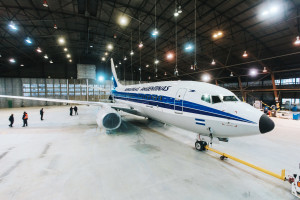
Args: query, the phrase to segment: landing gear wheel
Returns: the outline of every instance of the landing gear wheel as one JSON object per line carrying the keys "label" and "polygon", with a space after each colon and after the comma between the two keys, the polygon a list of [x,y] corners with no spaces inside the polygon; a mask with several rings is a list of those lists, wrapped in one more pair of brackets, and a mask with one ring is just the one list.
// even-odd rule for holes
{"label": "landing gear wheel", "polygon": [[220,159],[223,160],[227,159],[227,157],[222,155],[221,157],[220,155]]}
{"label": "landing gear wheel", "polygon": [[205,150],[205,146],[207,146],[207,143],[204,141],[196,141],[195,144],[195,149],[199,151],[204,151]]}

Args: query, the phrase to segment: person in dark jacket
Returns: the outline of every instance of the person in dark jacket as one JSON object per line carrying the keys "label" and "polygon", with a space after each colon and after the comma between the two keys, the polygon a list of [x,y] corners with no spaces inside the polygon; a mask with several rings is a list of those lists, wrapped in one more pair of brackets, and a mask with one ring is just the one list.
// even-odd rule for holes
{"label": "person in dark jacket", "polygon": [[23,127],[28,126],[28,121],[27,123],[28,119],[28,115],[25,111],[23,114],[22,120],[23,118]]}
{"label": "person in dark jacket", "polygon": [[72,116],[73,112],[73,107],[71,105],[70,110],[70,116]]}
{"label": "person in dark jacket", "polygon": [[75,115],[78,115],[78,111],[77,113],[78,109],[77,106],[74,107]]}
{"label": "person in dark jacket", "polygon": [[11,128],[14,122],[14,117],[12,113],[10,117],[9,116],[10,125],[9,125]]}
{"label": "person in dark jacket", "polygon": [[40,111],[41,120],[43,120],[43,113],[44,115],[43,107]]}

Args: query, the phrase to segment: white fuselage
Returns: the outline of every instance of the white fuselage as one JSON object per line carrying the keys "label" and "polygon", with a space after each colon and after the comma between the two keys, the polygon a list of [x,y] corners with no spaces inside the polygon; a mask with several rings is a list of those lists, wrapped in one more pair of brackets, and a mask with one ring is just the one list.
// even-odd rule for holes
{"label": "white fuselage", "polygon": [[[214,85],[201,82],[187,81],[170,81],[166,82],[160,82],[117,87],[112,92],[113,96],[116,102],[128,105],[140,115],[154,119],[164,123],[170,124],[202,135],[208,135],[212,133],[214,137],[219,137],[223,138],[261,134],[259,128],[259,120],[263,113],[249,105],[239,100],[233,93],[226,89]],[[225,97],[234,97],[234,101],[225,101],[221,100]],[[222,102],[214,102],[214,99],[219,97]]]}

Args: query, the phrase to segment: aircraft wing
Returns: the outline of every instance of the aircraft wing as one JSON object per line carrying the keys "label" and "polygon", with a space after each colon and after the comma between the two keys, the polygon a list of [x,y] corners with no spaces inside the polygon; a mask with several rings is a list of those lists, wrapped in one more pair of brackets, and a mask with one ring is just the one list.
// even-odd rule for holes
{"label": "aircraft wing", "polygon": [[16,96],[4,95],[0,95],[0,97],[5,98],[17,99],[30,100],[43,101],[52,102],[63,103],[76,104],[89,105],[106,106],[108,105],[108,102],[103,102],[85,101],[72,100],[62,99],[54,99],[48,98],[32,97]]}
{"label": "aircraft wing", "polygon": [[111,104],[110,107],[116,110],[122,110],[122,111],[136,115],[140,115],[140,112],[137,110],[127,105],[123,104]]}

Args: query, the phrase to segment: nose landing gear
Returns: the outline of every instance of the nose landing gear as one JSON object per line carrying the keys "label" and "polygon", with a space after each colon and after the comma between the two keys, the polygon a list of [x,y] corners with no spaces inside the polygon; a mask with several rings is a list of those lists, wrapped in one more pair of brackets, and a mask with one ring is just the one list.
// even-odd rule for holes
{"label": "nose landing gear", "polygon": [[203,141],[196,141],[195,144],[195,149],[199,151],[203,151],[206,150],[205,146],[207,146],[207,142]]}

